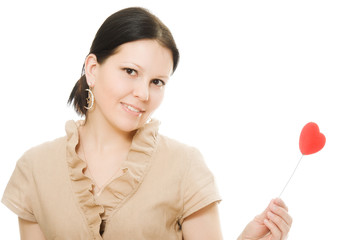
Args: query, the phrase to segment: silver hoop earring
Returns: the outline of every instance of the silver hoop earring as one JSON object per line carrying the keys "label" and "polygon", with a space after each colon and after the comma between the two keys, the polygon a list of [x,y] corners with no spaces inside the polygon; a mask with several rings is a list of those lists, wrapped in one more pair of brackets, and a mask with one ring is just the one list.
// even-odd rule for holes
{"label": "silver hoop earring", "polygon": [[86,89],[84,90],[88,92],[88,97],[86,98],[87,106],[84,106],[85,109],[90,110],[91,110],[94,104],[94,96],[91,90],[91,87],[90,89]]}

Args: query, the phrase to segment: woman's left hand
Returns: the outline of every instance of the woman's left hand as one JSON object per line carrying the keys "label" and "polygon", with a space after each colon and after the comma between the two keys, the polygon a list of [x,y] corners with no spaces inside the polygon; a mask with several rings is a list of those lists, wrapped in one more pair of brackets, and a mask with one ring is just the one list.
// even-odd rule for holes
{"label": "woman's left hand", "polygon": [[242,233],[237,240],[285,240],[291,227],[292,222],[292,218],[288,213],[288,209],[284,202],[279,198],[278,198],[271,201],[267,208],[259,215],[254,218],[246,227]]}

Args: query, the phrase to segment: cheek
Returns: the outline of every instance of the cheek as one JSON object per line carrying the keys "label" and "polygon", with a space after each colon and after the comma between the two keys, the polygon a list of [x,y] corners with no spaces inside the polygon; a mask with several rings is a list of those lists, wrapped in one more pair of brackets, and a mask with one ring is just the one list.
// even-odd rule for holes
{"label": "cheek", "polygon": [[99,83],[99,91],[101,91],[101,95],[105,98],[114,100],[118,100],[131,92],[131,87],[127,81],[118,77],[117,78],[115,74],[113,75],[108,75],[101,79],[101,83]]}
{"label": "cheek", "polygon": [[158,108],[162,102],[162,101],[164,97],[164,89],[154,89],[154,91],[152,91],[151,98],[151,104],[154,109]]}

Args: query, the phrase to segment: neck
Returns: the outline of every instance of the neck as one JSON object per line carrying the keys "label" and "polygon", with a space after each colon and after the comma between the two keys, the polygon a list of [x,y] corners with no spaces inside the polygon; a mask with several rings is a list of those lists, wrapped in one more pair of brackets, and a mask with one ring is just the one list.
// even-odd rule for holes
{"label": "neck", "polygon": [[111,125],[106,119],[100,119],[93,116],[88,116],[84,125],[81,130],[81,137],[91,149],[99,153],[105,153],[111,151],[129,151],[133,137],[135,132],[124,132]]}

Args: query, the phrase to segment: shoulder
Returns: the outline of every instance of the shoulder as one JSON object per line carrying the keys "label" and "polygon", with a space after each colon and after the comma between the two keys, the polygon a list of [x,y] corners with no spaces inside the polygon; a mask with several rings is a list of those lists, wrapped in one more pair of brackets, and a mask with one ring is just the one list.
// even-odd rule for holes
{"label": "shoulder", "polygon": [[160,155],[161,158],[172,163],[172,164],[176,165],[180,168],[186,169],[195,164],[201,163],[205,164],[201,153],[196,147],[188,145],[171,138],[161,135],[160,134],[158,145],[156,152]]}
{"label": "shoulder", "polygon": [[67,137],[63,136],[50,141],[47,141],[43,143],[37,145],[31,148],[25,152],[25,154],[31,156],[51,154],[57,151],[61,150],[65,147],[66,143],[66,138]]}
{"label": "shoulder", "polygon": [[61,156],[65,153],[66,141],[66,137],[60,137],[50,141],[48,141],[37,145],[27,150],[20,159],[19,162],[27,162],[27,164],[32,164],[30,165],[42,163],[45,161]]}
{"label": "shoulder", "polygon": [[168,151],[172,153],[173,154],[178,154],[182,156],[186,155],[189,156],[194,156],[198,155],[199,158],[201,155],[200,151],[197,148],[178,141],[174,139],[167,137],[163,135],[160,135],[159,138],[159,148],[165,151]]}

